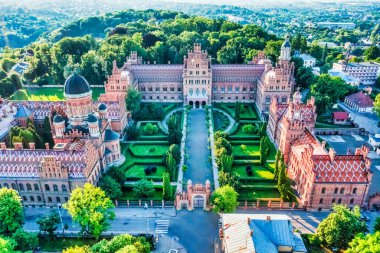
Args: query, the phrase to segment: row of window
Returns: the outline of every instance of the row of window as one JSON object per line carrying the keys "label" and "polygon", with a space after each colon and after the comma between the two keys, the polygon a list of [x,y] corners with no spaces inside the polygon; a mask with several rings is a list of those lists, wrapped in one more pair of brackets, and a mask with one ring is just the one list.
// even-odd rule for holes
{"label": "row of window", "polygon": [[[266,96],[265,98],[265,102],[266,104],[270,104],[271,100],[271,96]],[[287,103],[287,98],[288,100],[287,96],[282,96],[281,99],[281,103]],[[280,98],[278,97],[276,97],[278,103],[280,103]]]}
{"label": "row of window", "polygon": [[[340,197],[336,203],[336,199],[334,197],[331,202],[331,204],[336,204],[334,203],[340,204],[342,203],[342,199]],[[322,197],[319,201],[319,204],[323,204],[324,200]],[[350,200],[350,204],[353,204],[354,202],[354,198],[351,198]]]}
{"label": "row of window", "polygon": [[151,96],[142,96],[142,99],[145,100],[162,100],[160,99],[164,100],[182,100],[182,96],[180,94],[177,99],[176,98],[175,96],[171,96],[169,99],[167,96],[155,96],[157,97]]}
{"label": "row of window", "polygon": [[189,79],[191,80],[186,79],[185,82],[185,84],[191,84],[189,85],[194,84],[199,84],[197,85],[201,84],[203,85],[210,84],[210,80],[203,80],[205,79],[201,80],[195,80]]}
{"label": "row of window", "polygon": [[[141,86],[140,89],[141,92],[146,92],[144,91],[153,92],[153,88],[152,86],[148,86],[147,89],[145,86]],[[173,92],[177,91],[178,92],[182,92],[182,87],[178,86],[176,90],[174,86],[170,87],[170,91]],[[156,92],[161,92],[161,90],[160,86],[156,86],[155,89]],[[168,90],[168,87],[164,86],[163,88],[162,86],[162,91],[165,92],[169,91]]]}
{"label": "row of window", "polygon": [[[195,71],[195,76],[196,75],[200,75],[201,72],[199,71]],[[189,75],[193,75],[194,73],[193,71],[189,71]],[[202,71],[202,75],[206,75],[206,71]],[[198,68],[200,66],[196,67]],[[200,64],[196,64],[198,65]]]}
{"label": "row of window", "polygon": [[[25,191],[33,191],[32,186],[32,185],[28,183],[27,182],[26,187],[25,189],[24,184],[20,183],[18,185],[18,189],[17,186],[15,183],[11,183],[11,188],[16,190],[23,191],[27,190]],[[40,191],[40,188],[38,184],[36,183],[33,185],[34,191]],[[59,189],[58,185],[54,184],[53,185],[53,191],[58,193]],[[61,187],[61,191],[63,192],[67,192],[67,187],[66,185],[62,185]],[[4,187],[5,188],[10,188],[8,183],[4,183],[2,186],[0,183],[0,188]],[[47,184],[44,185],[45,191],[50,191],[50,186]]]}
{"label": "row of window", "polygon": [[[238,97],[240,96],[235,96],[235,100],[241,100],[239,99],[243,100],[246,100],[246,96]],[[225,100],[225,97],[221,96],[219,99],[220,100]],[[251,96],[250,95],[249,100],[253,100],[253,96]],[[232,100],[232,97],[227,97],[227,100]],[[218,100],[218,98],[215,96],[213,98],[214,100]],[[247,98],[248,100],[248,97]]]}
{"label": "row of window", "polygon": [[[341,194],[344,194],[345,190],[345,188],[341,188],[340,191],[339,190],[337,186],[334,190],[334,194],[338,194],[338,191],[340,195]],[[352,194],[356,194],[357,192],[357,188],[355,187],[354,189],[353,187]],[[325,194],[326,192],[326,188],[322,188],[321,193],[321,194]]]}
{"label": "row of window", "polygon": [[[34,196],[30,196],[30,198],[29,196],[30,202],[36,202],[36,200]],[[52,203],[53,201],[52,197],[47,197],[47,201],[48,203]],[[41,196],[37,196],[37,202],[42,202],[42,200]],[[61,203],[61,199],[60,197],[56,197],[56,201],[57,203]],[[27,202],[28,200],[26,196],[23,196],[22,198],[24,202]],[[65,202],[69,201],[68,200],[68,197],[64,197]]]}
{"label": "row of window", "polygon": [[[110,86],[111,91],[112,90],[115,90],[115,86]],[[116,86],[116,90],[120,90],[120,86]],[[122,90],[126,90],[126,86],[122,86]]]}
{"label": "row of window", "polygon": [[[254,87],[252,86],[249,87],[249,89],[248,91],[248,87],[244,86],[240,88],[240,86],[235,86],[234,92],[238,93],[239,92],[252,92],[254,91]],[[219,86],[219,92],[223,93],[226,92],[226,88],[225,86],[221,86],[220,88]],[[227,86],[227,91],[228,93],[232,93],[233,91],[233,86],[231,85],[229,86]],[[213,92],[216,93],[218,92],[218,86],[214,86],[213,88]]]}

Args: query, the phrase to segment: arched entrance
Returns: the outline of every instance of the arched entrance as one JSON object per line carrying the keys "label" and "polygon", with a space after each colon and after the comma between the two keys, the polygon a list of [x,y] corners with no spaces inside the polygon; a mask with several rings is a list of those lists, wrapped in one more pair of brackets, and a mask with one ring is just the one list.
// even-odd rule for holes
{"label": "arched entrance", "polygon": [[204,108],[206,105],[206,101],[202,101],[202,107]]}
{"label": "arched entrance", "polygon": [[195,107],[198,108],[200,107],[200,102],[198,101],[195,102]]}
{"label": "arched entrance", "polygon": [[189,105],[193,107],[194,106],[194,102],[193,101],[189,101]]}
{"label": "arched entrance", "polygon": [[197,195],[193,197],[193,207],[196,208],[200,208],[204,209],[205,205],[205,197],[202,195]]}

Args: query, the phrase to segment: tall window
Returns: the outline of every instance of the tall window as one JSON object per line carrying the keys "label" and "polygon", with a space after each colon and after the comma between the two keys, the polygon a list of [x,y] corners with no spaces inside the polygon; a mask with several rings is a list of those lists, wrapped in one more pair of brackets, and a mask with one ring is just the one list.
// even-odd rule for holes
{"label": "tall window", "polygon": [[47,184],[45,184],[45,191],[50,191],[50,186]]}
{"label": "tall window", "polygon": [[24,191],[24,185],[20,183],[19,186],[20,191]]}
{"label": "tall window", "polygon": [[198,96],[200,92],[198,87],[196,90],[196,95]]}
{"label": "tall window", "polygon": [[55,183],[53,186],[53,188],[54,192],[58,192],[58,187]]}
{"label": "tall window", "polygon": [[39,187],[38,184],[34,184],[34,189],[35,191],[39,191]]}
{"label": "tall window", "polygon": [[324,194],[325,194],[325,192],[326,188],[322,188],[322,189],[321,193]]}
{"label": "tall window", "polygon": [[192,95],[193,93],[193,89],[191,87],[189,90],[189,94]]}
{"label": "tall window", "polygon": [[322,197],[319,201],[319,204],[323,204],[323,199]]}
{"label": "tall window", "polygon": [[63,192],[67,192],[67,188],[66,185],[62,185],[62,190]]}
{"label": "tall window", "polygon": [[202,91],[202,95],[205,96],[206,94],[206,89],[203,88]]}
{"label": "tall window", "polygon": [[28,183],[26,185],[28,191],[31,191],[32,189],[31,185]]}
{"label": "tall window", "polygon": [[340,194],[344,194],[345,189],[343,188],[341,188],[340,193]]}
{"label": "tall window", "polygon": [[357,188],[354,188],[353,190],[353,194],[356,194],[357,192]]}
{"label": "tall window", "polygon": [[334,190],[334,194],[337,194],[338,192],[338,188],[335,188]]}

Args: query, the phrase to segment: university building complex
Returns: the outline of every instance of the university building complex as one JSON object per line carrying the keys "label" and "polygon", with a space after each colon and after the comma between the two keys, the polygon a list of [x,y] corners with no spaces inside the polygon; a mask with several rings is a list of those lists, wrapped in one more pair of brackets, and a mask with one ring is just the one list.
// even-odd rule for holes
{"label": "university building complex", "polygon": [[54,147],[38,150],[31,142],[27,148],[21,143],[13,143],[13,149],[5,142],[0,143],[0,187],[14,188],[19,192],[25,205],[55,205],[65,202],[74,188],[88,182],[96,185],[99,179],[109,166],[121,164],[125,159],[120,150],[120,136],[128,122],[128,113],[126,109],[125,100],[129,88],[140,90],[143,102],[175,102],[196,107],[202,107],[217,102],[239,102],[254,103],[260,114],[269,118],[267,131],[270,138],[284,155],[288,175],[295,183],[295,187],[299,194],[299,200],[305,208],[318,209],[330,208],[334,203],[364,206],[368,187],[371,182],[370,160],[367,156],[369,150],[364,147],[346,155],[336,155],[333,149],[328,149],[313,135],[316,119],[316,112],[313,97],[304,104],[300,91],[294,93],[294,64],[290,62],[291,56],[291,46],[287,38],[281,48],[280,60],[273,66],[262,52],[247,64],[212,64],[210,56],[197,43],[184,59],[183,64],[143,64],[143,59],[133,51],[122,68],[118,68],[114,61],[112,73],[105,84],[105,93],[100,96],[98,101],[93,101],[90,84],[82,77],[74,72],[66,81],[64,87],[65,102],[36,102],[24,101],[13,103],[3,101],[0,105],[3,118],[11,118],[6,127],[25,126],[28,118],[37,125],[41,124],[47,115],[51,123]]}

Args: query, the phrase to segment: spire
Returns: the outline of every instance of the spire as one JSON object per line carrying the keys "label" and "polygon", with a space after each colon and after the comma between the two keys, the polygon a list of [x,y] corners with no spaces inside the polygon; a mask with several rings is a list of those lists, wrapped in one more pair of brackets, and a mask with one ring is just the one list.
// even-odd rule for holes
{"label": "spire", "polygon": [[280,60],[285,61],[290,61],[291,57],[291,44],[289,40],[290,39],[288,33],[285,37],[285,40],[281,47],[281,49]]}

